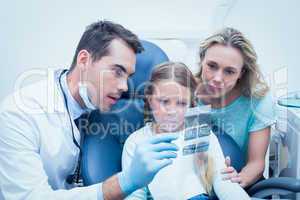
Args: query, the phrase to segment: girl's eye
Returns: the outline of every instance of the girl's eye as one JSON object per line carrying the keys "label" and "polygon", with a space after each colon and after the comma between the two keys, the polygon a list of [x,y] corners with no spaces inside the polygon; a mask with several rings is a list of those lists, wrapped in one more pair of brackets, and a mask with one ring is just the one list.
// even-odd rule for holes
{"label": "girl's eye", "polygon": [[179,106],[186,107],[187,106],[187,102],[177,102],[177,103]]}
{"label": "girl's eye", "polygon": [[159,103],[163,105],[169,104],[167,103],[170,102],[166,99],[159,99]]}

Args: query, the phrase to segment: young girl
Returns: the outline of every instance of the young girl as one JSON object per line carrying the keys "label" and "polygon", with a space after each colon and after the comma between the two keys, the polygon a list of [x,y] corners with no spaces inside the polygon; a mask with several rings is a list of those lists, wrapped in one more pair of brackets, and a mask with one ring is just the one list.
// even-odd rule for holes
{"label": "young girl", "polygon": [[[207,195],[211,194],[213,188],[219,199],[250,199],[244,190],[236,183],[222,180],[221,170],[225,167],[225,163],[221,148],[215,135],[210,133],[209,138],[209,146],[206,154],[201,153],[187,156],[179,152],[176,159],[174,159],[172,164],[159,171],[147,188],[143,188],[136,191],[125,199],[147,199],[147,189],[151,194],[154,200],[160,200],[207,199]],[[152,73],[149,85],[146,86],[145,91],[146,100],[145,105],[146,117],[149,122],[142,128],[133,133],[126,141],[124,146],[122,158],[122,166],[124,170],[133,162],[132,158],[136,147],[145,139],[150,137],[154,137],[158,134],[170,133],[179,134],[179,138],[174,143],[181,146],[184,137],[183,130],[185,128],[184,119],[185,114],[188,108],[193,106],[194,95],[197,84],[192,74],[184,64],[169,62],[157,66]]]}

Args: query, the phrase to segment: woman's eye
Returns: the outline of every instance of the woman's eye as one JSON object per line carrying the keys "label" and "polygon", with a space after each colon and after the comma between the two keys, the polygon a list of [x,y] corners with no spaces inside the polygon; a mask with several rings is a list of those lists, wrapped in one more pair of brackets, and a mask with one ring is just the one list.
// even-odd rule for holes
{"label": "woman's eye", "polygon": [[217,67],[215,64],[212,64],[208,63],[207,66],[208,64],[209,68],[214,70],[218,68]]}
{"label": "woman's eye", "polygon": [[235,73],[233,70],[225,70],[225,73],[229,75],[231,75]]}

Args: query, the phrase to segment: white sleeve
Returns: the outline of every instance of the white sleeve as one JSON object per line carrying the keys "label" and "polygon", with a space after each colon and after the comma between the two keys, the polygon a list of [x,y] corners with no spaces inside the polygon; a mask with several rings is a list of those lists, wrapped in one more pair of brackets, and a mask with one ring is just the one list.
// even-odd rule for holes
{"label": "white sleeve", "polygon": [[22,113],[9,112],[0,112],[0,185],[1,191],[5,199],[14,200],[51,200],[55,199],[60,200],[71,200],[75,199],[82,200],[95,200],[98,196],[102,197],[103,195],[97,193],[102,193],[102,184],[97,184],[87,187],[81,187],[68,190],[58,189],[52,188],[48,183],[48,178],[46,173],[44,170],[42,161],[39,152],[39,138],[35,132],[36,126],[30,116]]}
{"label": "white sleeve", "polygon": [[[131,163],[133,158],[133,154],[136,147],[137,144],[138,146],[138,141],[134,141],[138,139],[138,138],[134,137],[136,136],[136,134],[132,134],[126,141],[123,149],[122,156],[122,170],[128,168]],[[147,198],[147,188],[145,187],[135,191],[126,198],[126,200],[146,200]]]}
{"label": "white sleeve", "polygon": [[223,155],[223,153],[217,138],[216,137],[213,133],[210,136],[210,150],[209,152],[212,157],[214,161],[214,168],[215,166],[214,174],[213,187],[216,194],[220,200],[231,200],[233,196],[234,197],[238,199],[241,199],[246,200],[251,198],[248,195],[241,186],[237,183],[233,183],[229,180],[223,180],[223,175],[221,174],[221,170],[225,168],[225,159]]}

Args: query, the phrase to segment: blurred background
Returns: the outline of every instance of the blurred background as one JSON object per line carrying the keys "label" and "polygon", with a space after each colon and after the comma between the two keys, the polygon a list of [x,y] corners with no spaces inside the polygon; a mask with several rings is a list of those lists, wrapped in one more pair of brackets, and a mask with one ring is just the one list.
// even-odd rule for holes
{"label": "blurred background", "polygon": [[1,26],[0,37],[1,72],[0,98],[2,98],[13,90],[18,77],[28,70],[52,67],[57,68],[69,68],[77,44],[86,26],[91,23],[101,19],[107,19],[121,24],[130,29],[144,39],[152,39],[163,48],[171,59],[185,62],[193,71],[197,71],[197,55],[199,42],[209,34],[225,26],[232,26],[243,32],[252,42],[259,56],[258,60],[273,90],[275,96],[298,90],[300,69],[297,65],[300,29],[299,23],[300,15],[299,10],[300,2],[296,0],[279,1],[269,0],[262,1],[258,0],[247,1],[243,0],[184,0],[144,1],[132,0],[120,1],[116,0],[104,1],[89,0],[83,1],[45,1],[35,0],[23,1],[19,0],[5,1],[1,0],[0,21]]}

